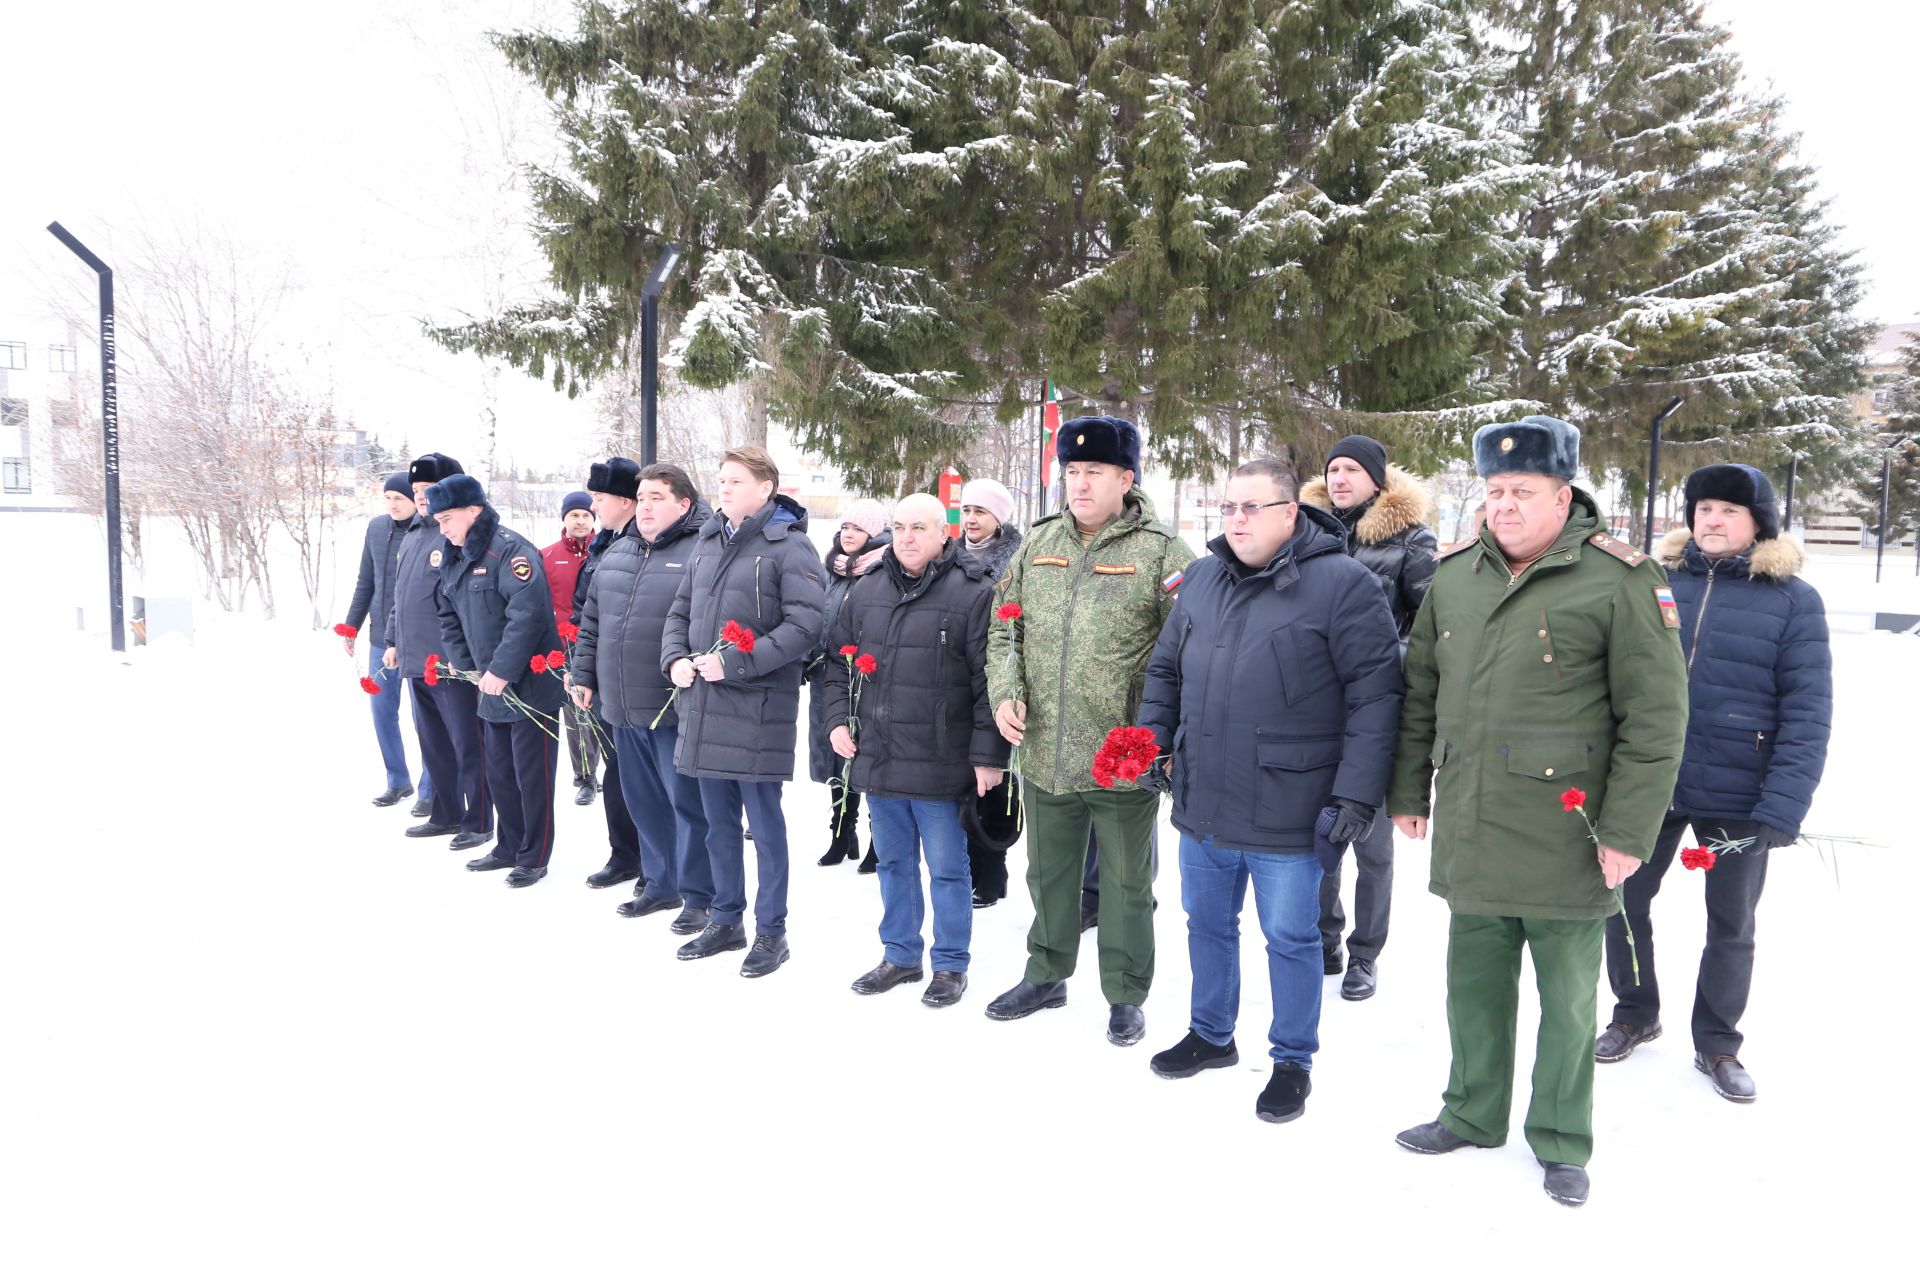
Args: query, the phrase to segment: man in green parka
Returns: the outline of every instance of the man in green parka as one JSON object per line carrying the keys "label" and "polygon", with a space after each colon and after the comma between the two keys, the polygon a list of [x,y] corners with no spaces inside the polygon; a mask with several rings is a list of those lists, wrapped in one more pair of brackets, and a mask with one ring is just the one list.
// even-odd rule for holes
{"label": "man in green parka", "polygon": [[1569,423],[1538,416],[1482,428],[1474,437],[1474,464],[1487,483],[1486,522],[1478,538],[1443,556],[1408,643],[1406,689],[1388,808],[1403,835],[1425,839],[1432,788],[1432,889],[1452,910],[1447,970],[1452,1066],[1439,1119],[1398,1134],[1399,1145],[1427,1155],[1505,1143],[1510,1115],[1521,951],[1530,948],[1542,1012],[1525,1134],[1554,1200],[1576,1206],[1588,1197],[1596,998],[1605,918],[1619,909],[1616,888],[1649,857],[1676,782],[1685,737],[1687,693],[1676,611],[1659,564],[1608,535],[1592,497],[1573,486],[1580,436]]}
{"label": "man in green parka", "polygon": [[[1139,432],[1133,423],[1112,417],[1084,417],[1064,423],[1056,435],[1056,457],[1062,466],[1066,510],[1036,522],[1000,583],[987,656],[990,697],[1002,735],[1019,749],[1014,765],[1022,779],[1027,826],[1028,882],[1037,912],[1028,939],[1030,957],[1024,980],[989,1004],[987,1016],[1006,1021],[1066,1003],[1065,979],[1075,971],[1081,933],[1079,903],[1089,830],[1097,837],[1102,861],[1098,941],[1102,989],[1110,1005],[1108,1039],[1129,1046],[1144,1035],[1143,1005],[1154,974],[1150,842],[1159,795],[1124,781],[1103,789],[1091,777],[1093,757],[1111,728],[1135,723],[1143,691],[1146,666],[1192,553],[1171,528],[1158,522],[1151,501],[1134,483],[1139,470]],[[1021,606],[1016,618],[999,617],[1008,602]]]}

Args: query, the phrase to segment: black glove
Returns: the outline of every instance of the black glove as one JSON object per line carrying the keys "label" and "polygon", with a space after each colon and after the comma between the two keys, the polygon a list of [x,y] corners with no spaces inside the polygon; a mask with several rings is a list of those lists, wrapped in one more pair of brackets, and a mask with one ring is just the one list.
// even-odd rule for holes
{"label": "black glove", "polygon": [[1376,811],[1375,807],[1346,799],[1335,797],[1337,815],[1327,835],[1328,841],[1337,848],[1364,839],[1373,828]]}
{"label": "black glove", "polygon": [[1795,844],[1798,840],[1798,834],[1791,834],[1763,823],[1757,826],[1755,834],[1755,844],[1760,852],[1766,852]]}
{"label": "black glove", "polygon": [[1136,785],[1147,792],[1165,793],[1171,791],[1171,756],[1164,756],[1156,759],[1154,763],[1135,780]]}

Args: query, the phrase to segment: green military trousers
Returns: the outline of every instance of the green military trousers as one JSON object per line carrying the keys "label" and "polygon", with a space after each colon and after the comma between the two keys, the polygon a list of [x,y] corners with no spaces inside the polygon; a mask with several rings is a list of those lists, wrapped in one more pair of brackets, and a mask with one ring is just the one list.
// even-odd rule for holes
{"label": "green military trousers", "polygon": [[1080,942],[1080,896],[1090,829],[1100,849],[1100,898],[1097,936],[1102,990],[1109,1004],[1144,1004],[1155,970],[1149,841],[1160,803],[1157,793],[1136,790],[1051,793],[1032,785],[1025,790],[1029,888],[1036,910],[1028,938],[1027,980],[1036,984],[1066,979],[1075,972]]}
{"label": "green military trousers", "polygon": [[1483,1145],[1496,1145],[1506,1140],[1512,1103],[1519,979],[1522,947],[1530,947],[1541,1009],[1525,1134],[1530,1148],[1540,1160],[1585,1166],[1592,1150],[1592,1103],[1598,986],[1605,921],[1453,915],[1451,920],[1447,970],[1452,1065],[1440,1120],[1450,1131]]}

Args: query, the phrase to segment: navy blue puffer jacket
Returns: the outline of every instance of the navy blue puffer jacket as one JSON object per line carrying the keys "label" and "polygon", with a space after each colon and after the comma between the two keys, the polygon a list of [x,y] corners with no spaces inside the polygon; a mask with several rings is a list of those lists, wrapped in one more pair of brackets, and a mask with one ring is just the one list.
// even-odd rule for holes
{"label": "navy blue puffer jacket", "polygon": [[1824,606],[1816,590],[1797,576],[1806,559],[1797,544],[1786,538],[1763,540],[1745,555],[1709,562],[1682,527],[1669,534],[1659,548],[1679,610],[1688,671],[1690,715],[1684,754],[1673,803],[1674,810],[1696,817],[1748,819],[1797,835],[1823,771],[1832,719],[1831,660]]}

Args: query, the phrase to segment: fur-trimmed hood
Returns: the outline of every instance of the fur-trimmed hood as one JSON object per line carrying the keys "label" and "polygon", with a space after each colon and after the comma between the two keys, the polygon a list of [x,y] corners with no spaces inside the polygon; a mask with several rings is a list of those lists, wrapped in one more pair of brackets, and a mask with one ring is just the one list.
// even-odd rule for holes
{"label": "fur-trimmed hood", "polygon": [[[1426,486],[1420,479],[1392,464],[1387,467],[1386,481],[1356,525],[1354,535],[1359,544],[1381,544],[1415,526],[1428,523],[1432,505]],[[1315,476],[1301,485],[1298,496],[1300,503],[1331,512],[1333,507],[1324,476]]]}
{"label": "fur-trimmed hood", "polygon": [[[1783,582],[1799,575],[1806,563],[1805,553],[1797,541],[1784,534],[1776,538],[1759,540],[1744,556],[1734,558],[1744,560],[1750,576]],[[1670,572],[1686,568],[1687,553],[1692,544],[1692,535],[1687,527],[1678,527],[1665,534],[1656,549],[1656,556]]]}

